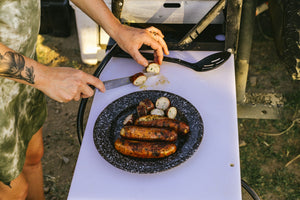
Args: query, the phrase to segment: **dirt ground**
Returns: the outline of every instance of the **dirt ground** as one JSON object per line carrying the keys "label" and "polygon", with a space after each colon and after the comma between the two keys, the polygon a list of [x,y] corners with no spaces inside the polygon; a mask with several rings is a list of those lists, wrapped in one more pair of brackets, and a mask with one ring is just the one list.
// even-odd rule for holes
{"label": "dirt ground", "polygon": [[[47,200],[62,200],[67,199],[68,192],[71,184],[72,177],[80,147],[77,137],[76,128],[76,119],[78,111],[79,102],[59,103],[48,98],[48,117],[44,127],[44,136],[45,153],[43,159],[44,181],[44,189]],[[278,59],[273,42],[258,35],[253,45],[251,61],[251,68],[249,74],[249,91],[259,93],[271,92],[282,93],[292,93],[300,89],[298,84],[290,80],[289,75]],[[46,65],[55,67],[60,66],[67,66],[77,68],[92,74],[97,66],[83,64],[80,59],[80,53],[76,30],[74,21],[72,24],[71,36],[64,38],[59,38],[46,35],[40,35],[39,39],[39,43],[37,48],[38,60]],[[245,136],[249,131],[250,121],[239,121],[239,128],[241,136],[241,148],[249,144]],[[266,191],[263,197],[275,197]],[[291,119],[296,116],[293,112],[286,117]],[[276,166],[276,160],[273,160],[271,164]],[[298,107],[294,111],[299,114]],[[286,199],[277,197],[271,199]],[[89,114],[86,112],[85,117]],[[87,106],[87,111],[90,109]]]}

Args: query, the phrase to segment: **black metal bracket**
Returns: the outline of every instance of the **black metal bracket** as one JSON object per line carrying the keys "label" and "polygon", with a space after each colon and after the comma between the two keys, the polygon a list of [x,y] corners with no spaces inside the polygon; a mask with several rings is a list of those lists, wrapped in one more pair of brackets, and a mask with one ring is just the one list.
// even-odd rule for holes
{"label": "black metal bracket", "polygon": [[192,43],[201,33],[220,13],[225,7],[225,0],[219,0],[219,2],[199,21],[183,38],[179,41],[178,45],[179,49],[184,49]]}

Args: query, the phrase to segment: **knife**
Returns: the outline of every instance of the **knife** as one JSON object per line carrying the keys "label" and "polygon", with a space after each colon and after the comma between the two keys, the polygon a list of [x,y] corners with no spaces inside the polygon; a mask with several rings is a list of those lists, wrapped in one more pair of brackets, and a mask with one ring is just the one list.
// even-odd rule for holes
{"label": "knife", "polygon": [[[130,79],[133,75],[131,76],[120,78],[104,81],[103,82],[106,89],[107,90],[108,90],[119,87],[124,85],[131,84],[133,83],[130,80]],[[147,72],[149,73],[142,73],[148,78],[152,76],[159,75],[156,73],[151,73]]]}

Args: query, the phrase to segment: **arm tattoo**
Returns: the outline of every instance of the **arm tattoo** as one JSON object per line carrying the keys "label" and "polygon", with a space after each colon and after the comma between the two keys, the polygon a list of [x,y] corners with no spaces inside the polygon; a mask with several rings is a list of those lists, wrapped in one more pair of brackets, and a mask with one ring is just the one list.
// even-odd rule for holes
{"label": "arm tattoo", "polygon": [[30,67],[25,66],[25,60],[23,56],[19,54],[14,52],[8,51],[3,56],[0,52],[0,76],[17,79],[24,80],[31,84],[34,84],[35,75],[34,74],[34,70],[32,66]]}

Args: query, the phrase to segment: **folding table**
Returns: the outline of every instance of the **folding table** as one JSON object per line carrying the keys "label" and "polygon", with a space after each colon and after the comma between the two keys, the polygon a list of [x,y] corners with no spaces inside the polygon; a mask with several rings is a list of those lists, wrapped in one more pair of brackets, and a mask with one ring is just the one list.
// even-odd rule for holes
{"label": "folding table", "polygon": [[[241,200],[241,185],[239,153],[236,97],[234,59],[232,55],[223,65],[216,69],[206,72],[197,72],[183,66],[176,64],[164,62],[161,66],[161,71],[159,75],[148,79],[143,87],[137,87],[130,84],[101,93],[97,90],[94,96],[74,174],[68,197],[69,200],[85,199],[126,200],[179,199],[198,200],[202,199],[209,200]],[[98,117],[105,108],[114,101],[134,91],[159,90],[175,94],[185,99],[195,107],[201,116],[204,128],[203,137],[199,146],[192,156],[179,165],[170,169],[155,173],[132,173],[118,168],[108,162],[99,154],[94,143],[93,134],[94,126]],[[100,78],[103,81],[132,75],[144,69],[132,59],[113,57],[101,73]],[[210,51],[170,51],[170,57],[176,57],[191,62],[195,62],[214,52]]]}

